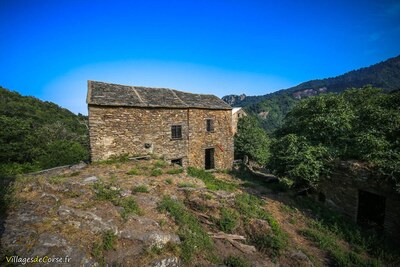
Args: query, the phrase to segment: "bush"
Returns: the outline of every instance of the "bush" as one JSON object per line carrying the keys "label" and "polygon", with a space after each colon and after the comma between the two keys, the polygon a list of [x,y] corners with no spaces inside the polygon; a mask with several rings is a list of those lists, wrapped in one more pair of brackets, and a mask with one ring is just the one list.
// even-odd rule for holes
{"label": "bush", "polygon": [[48,144],[45,149],[44,153],[39,158],[39,165],[44,169],[59,166],[77,163],[82,160],[88,159],[88,151],[79,143],[74,141],[58,140]]}
{"label": "bush", "polygon": [[144,193],[148,193],[149,191],[148,187],[145,185],[138,185],[140,186],[136,186],[132,188],[132,193],[136,193],[140,192]]}
{"label": "bush", "polygon": [[224,261],[224,264],[228,267],[251,267],[251,264],[247,262],[247,260],[241,257],[232,256],[228,256]]}
{"label": "bush", "polygon": [[228,233],[232,233],[237,227],[239,218],[239,214],[234,210],[225,208],[222,208],[220,212],[220,217],[217,221],[218,228],[222,231]]}
{"label": "bush", "polygon": [[251,159],[257,162],[262,165],[265,165],[268,161],[270,154],[269,149],[270,141],[266,133],[259,125],[255,117],[249,116],[245,116],[247,117],[240,118],[238,124],[238,130],[235,136],[234,140],[235,152],[238,156],[242,156],[247,155]]}
{"label": "bush", "polygon": [[171,169],[166,172],[167,174],[171,174],[171,175],[183,173],[184,170],[181,168],[177,169]]}
{"label": "bush", "polygon": [[140,170],[136,168],[134,168],[130,169],[127,173],[129,175],[140,175],[141,174]]}
{"label": "bush", "polygon": [[189,263],[192,258],[197,255],[211,254],[213,247],[213,241],[207,233],[201,226],[196,217],[192,214],[185,208],[184,204],[167,196],[165,196],[160,203],[159,208],[162,212],[162,210],[168,211],[171,216],[172,216],[179,227],[178,234],[182,241],[180,245],[182,253],[181,257],[184,263]]}
{"label": "bush", "polygon": [[308,186],[315,187],[318,185],[321,174],[327,171],[327,167],[325,165],[328,155],[328,150],[321,145],[315,146],[310,145],[304,137],[300,137],[294,134],[289,134],[275,141],[271,148],[272,154],[270,165],[277,175],[286,177],[294,181],[297,186]]}
{"label": "bush", "polygon": [[151,171],[151,176],[159,176],[163,174],[163,172],[160,168],[156,168]]}
{"label": "bush", "polygon": [[234,191],[238,186],[234,184],[223,181],[215,178],[213,174],[204,170],[195,168],[193,167],[188,167],[187,172],[189,176],[195,177],[201,179],[205,184],[207,189],[214,190],[219,190]]}

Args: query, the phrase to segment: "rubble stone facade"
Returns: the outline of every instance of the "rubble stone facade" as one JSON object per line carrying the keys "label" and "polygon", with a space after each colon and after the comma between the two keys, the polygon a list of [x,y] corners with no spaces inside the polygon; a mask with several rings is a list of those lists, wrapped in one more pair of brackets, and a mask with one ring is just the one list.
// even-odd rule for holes
{"label": "rubble stone facade", "polygon": [[[182,166],[191,166],[205,169],[206,154],[205,149],[214,148],[212,160],[215,169],[231,169],[233,160],[233,142],[231,108],[223,103],[220,109],[218,105],[208,106],[205,103],[204,108],[200,106],[192,107],[188,104],[182,107],[168,107],[165,103],[160,106],[153,106],[117,105],[98,104],[90,99],[90,91],[88,97],[90,144],[92,161],[106,160],[110,157],[124,154],[135,155],[146,155],[153,154],[162,157],[166,160],[182,159]],[[172,126],[180,126],[181,132],[181,138],[173,138],[171,130]],[[207,129],[207,120],[211,120],[212,130]],[[138,94],[140,100],[145,101],[144,97]],[[89,84],[89,91],[93,89],[93,84]],[[196,99],[201,102],[201,97]]]}

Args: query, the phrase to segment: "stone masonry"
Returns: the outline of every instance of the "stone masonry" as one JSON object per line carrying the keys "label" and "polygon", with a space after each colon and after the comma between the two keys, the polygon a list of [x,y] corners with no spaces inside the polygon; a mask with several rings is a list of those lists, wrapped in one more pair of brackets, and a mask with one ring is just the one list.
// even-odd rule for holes
{"label": "stone masonry", "polygon": [[[233,161],[233,142],[231,108],[216,96],[191,94],[169,89],[163,89],[131,87],[95,82],[89,82],[88,102],[91,155],[92,161],[97,161],[124,154],[134,156],[154,154],[162,157],[166,160],[182,159],[183,166],[192,166],[204,169],[205,163],[205,149],[214,147],[214,159],[215,169],[230,169]],[[172,139],[171,130],[172,125],[180,125],[182,129],[182,138]],[[212,120],[213,130],[207,131],[207,119]],[[115,94],[119,89],[122,94],[127,94],[128,103],[119,94]],[[148,98],[151,104],[145,105]]]}

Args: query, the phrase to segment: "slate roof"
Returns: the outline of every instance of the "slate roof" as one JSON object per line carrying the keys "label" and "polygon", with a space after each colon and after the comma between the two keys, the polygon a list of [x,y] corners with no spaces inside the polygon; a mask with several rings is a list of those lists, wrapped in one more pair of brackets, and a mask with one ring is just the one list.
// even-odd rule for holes
{"label": "slate roof", "polygon": [[224,109],[228,110],[232,108],[221,99],[214,95],[198,94],[189,93],[167,88],[154,88],[122,85],[93,81],[88,81],[88,87],[87,102],[89,105],[112,106],[150,107],[190,108],[219,109]]}

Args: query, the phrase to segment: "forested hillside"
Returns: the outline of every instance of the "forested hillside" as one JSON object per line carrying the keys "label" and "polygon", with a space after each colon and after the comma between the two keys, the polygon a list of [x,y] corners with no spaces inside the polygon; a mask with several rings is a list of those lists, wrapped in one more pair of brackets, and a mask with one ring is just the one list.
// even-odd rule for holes
{"label": "forested hillside", "polygon": [[364,68],[348,72],[342,75],[332,78],[312,80],[287,89],[278,91],[273,93],[260,96],[247,96],[243,95],[239,96],[233,95],[224,96],[223,99],[232,106],[239,106],[244,107],[251,114],[257,115],[263,128],[270,133],[282,125],[282,121],[285,116],[299,100],[307,97],[329,92],[342,92],[349,88],[359,88],[368,85],[372,85],[373,87],[380,88],[387,92],[400,89],[400,55],[380,63]]}
{"label": "forested hillside", "polygon": [[7,174],[25,172],[67,164],[73,163],[88,159],[88,132],[86,123],[87,118],[81,114],[77,115],[51,102],[44,102],[33,97],[27,97],[0,87],[0,174],[6,175]]}

